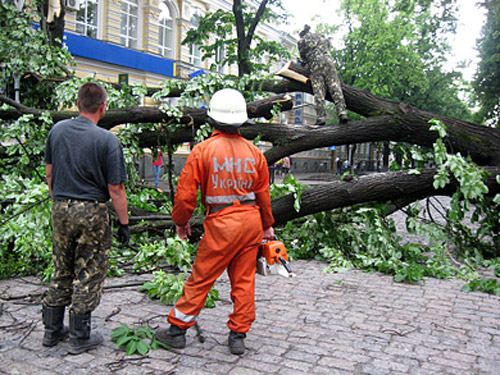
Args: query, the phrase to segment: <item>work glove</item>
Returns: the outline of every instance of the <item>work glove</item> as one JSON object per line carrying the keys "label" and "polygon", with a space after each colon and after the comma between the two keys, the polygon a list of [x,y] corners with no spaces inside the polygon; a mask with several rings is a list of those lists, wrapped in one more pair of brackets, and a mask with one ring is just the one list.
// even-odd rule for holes
{"label": "work glove", "polygon": [[118,240],[121,242],[122,246],[126,246],[129,244],[130,238],[130,231],[128,225],[129,224],[122,224],[120,223],[118,231]]}

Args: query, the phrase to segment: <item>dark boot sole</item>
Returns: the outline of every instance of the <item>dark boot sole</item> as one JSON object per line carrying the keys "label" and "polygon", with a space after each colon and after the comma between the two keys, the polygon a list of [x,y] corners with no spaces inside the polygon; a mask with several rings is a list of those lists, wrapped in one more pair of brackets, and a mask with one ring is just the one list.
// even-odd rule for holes
{"label": "dark boot sole", "polygon": [[168,332],[168,329],[159,329],[155,335],[155,339],[161,343],[169,347],[177,349],[184,349],[186,346],[186,340],[184,335],[175,336],[171,336]]}
{"label": "dark boot sole", "polygon": [[51,347],[56,346],[59,342],[63,341],[69,337],[68,331],[68,327],[64,327],[62,333],[50,339],[44,337],[42,341],[42,345],[46,347]]}
{"label": "dark boot sole", "polygon": [[83,353],[93,349],[99,346],[103,341],[103,337],[99,334],[92,334],[90,338],[86,340],[79,340],[75,343],[70,341],[70,344],[68,349],[68,353],[74,355]]}
{"label": "dark boot sole", "polygon": [[245,347],[243,339],[231,339],[228,341],[228,345],[231,353],[235,355],[241,355],[245,353]]}

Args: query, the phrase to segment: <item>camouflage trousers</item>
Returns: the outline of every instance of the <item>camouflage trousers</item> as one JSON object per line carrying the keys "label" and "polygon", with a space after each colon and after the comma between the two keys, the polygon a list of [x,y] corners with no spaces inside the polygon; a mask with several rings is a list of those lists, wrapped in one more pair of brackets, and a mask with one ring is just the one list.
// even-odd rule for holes
{"label": "camouflage trousers", "polygon": [[103,283],[107,272],[109,256],[112,241],[109,214],[105,203],[70,200],[54,202],[52,214],[53,230],[53,251],[54,271],[49,288],[45,294],[43,304],[47,306],[70,306],[70,311],[75,314],[85,314],[95,310],[99,304],[102,293]]}
{"label": "camouflage trousers", "polygon": [[341,83],[338,77],[335,65],[331,59],[324,59],[311,66],[311,71],[310,78],[315,100],[315,108],[318,120],[326,120],[325,99],[327,89],[331,96],[335,105],[338,117],[343,114],[347,114],[346,106],[341,87]]}

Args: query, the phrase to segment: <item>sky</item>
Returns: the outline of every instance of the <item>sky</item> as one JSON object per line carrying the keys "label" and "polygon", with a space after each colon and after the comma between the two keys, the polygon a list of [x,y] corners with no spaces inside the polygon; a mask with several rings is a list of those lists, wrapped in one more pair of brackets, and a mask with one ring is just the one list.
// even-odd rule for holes
{"label": "sky", "polygon": [[[458,15],[457,34],[450,38],[450,44],[452,48],[452,55],[449,56],[448,70],[460,70],[464,75],[467,80],[471,80],[476,70],[476,66],[478,62],[478,53],[475,49],[476,45],[476,41],[480,36],[480,31],[485,19],[485,12],[474,4],[478,1],[476,0],[458,0],[457,4],[459,8]],[[297,30],[301,30],[306,23],[310,25],[314,28],[314,25],[321,22],[332,24],[338,24],[341,20],[336,14],[340,0],[282,0],[283,7],[294,17],[289,19],[289,32],[295,33],[294,35],[298,37]],[[457,66],[459,62],[465,60],[470,62],[469,66],[465,69],[459,69]],[[312,22],[312,18],[318,14],[323,14],[320,19]]]}

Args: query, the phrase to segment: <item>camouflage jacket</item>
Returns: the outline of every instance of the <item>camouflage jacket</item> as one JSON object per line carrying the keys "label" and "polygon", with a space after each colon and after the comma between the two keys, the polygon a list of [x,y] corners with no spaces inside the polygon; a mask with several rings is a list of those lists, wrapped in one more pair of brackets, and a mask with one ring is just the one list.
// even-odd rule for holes
{"label": "camouflage jacket", "polygon": [[307,65],[308,69],[312,70],[319,66],[324,65],[326,61],[333,61],[331,57],[330,50],[330,44],[328,39],[323,36],[319,34],[313,33],[307,33],[304,37],[300,39],[298,43],[298,47],[301,59],[301,62]]}

